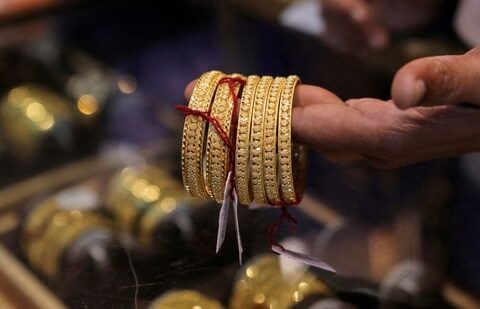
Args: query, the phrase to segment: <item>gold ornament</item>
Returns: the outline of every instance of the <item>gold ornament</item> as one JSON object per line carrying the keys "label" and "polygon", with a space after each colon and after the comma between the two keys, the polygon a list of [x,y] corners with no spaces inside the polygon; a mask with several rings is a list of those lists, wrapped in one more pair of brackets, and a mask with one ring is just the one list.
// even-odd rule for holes
{"label": "gold ornament", "polygon": [[[218,202],[222,203],[228,172],[234,172],[234,184],[241,204],[248,204],[254,202],[259,205],[281,205],[298,204],[303,196],[306,159],[306,148],[293,142],[291,128],[292,108],[295,88],[301,82],[297,76],[279,77],[264,76],[260,77],[253,75],[245,78],[238,74],[226,76],[218,71],[212,71],[203,74],[199,79],[194,89],[188,108],[180,109],[186,111],[182,148],[182,172],[185,189],[194,197],[204,198],[209,196]],[[234,86],[224,82],[226,78],[231,78]],[[234,102],[238,99],[238,111],[234,110]],[[234,149],[230,149],[227,144],[233,144]],[[207,127],[208,133],[205,139],[205,132]]]}
{"label": "gold ornament", "polygon": [[224,308],[219,302],[208,297],[196,291],[190,290],[181,290],[177,291],[172,291],[165,294],[161,296],[150,304],[149,309],[222,309]]}
{"label": "gold ornament", "polygon": [[259,309],[288,309],[293,305],[302,301],[307,295],[316,294],[332,295],[331,289],[322,282],[317,279],[313,274],[307,271],[296,278],[288,278],[281,271],[278,257],[273,255],[265,255],[257,258],[242,268],[235,284],[233,294],[229,308],[234,309],[254,308]]}

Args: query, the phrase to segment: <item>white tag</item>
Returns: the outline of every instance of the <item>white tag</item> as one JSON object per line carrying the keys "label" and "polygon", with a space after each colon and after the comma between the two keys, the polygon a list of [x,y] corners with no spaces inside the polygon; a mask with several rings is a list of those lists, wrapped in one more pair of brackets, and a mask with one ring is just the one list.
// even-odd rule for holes
{"label": "white tag", "polygon": [[324,262],[317,258],[307,255],[292,251],[289,250],[277,245],[273,245],[271,248],[272,251],[282,256],[299,261],[310,266],[322,269],[331,272],[336,273],[336,270]]}
{"label": "white tag", "polygon": [[238,197],[235,188],[233,188],[233,206],[235,225],[236,233],[238,250],[239,258],[239,264],[242,265],[242,258],[243,250],[240,232],[239,226],[238,213]]}
{"label": "white tag", "polygon": [[225,194],[223,195],[223,199],[222,208],[220,208],[220,212],[218,215],[218,223],[217,242],[217,246],[214,253],[218,253],[218,252],[222,246],[223,242],[225,239],[225,233],[227,228],[228,212],[228,206],[230,206],[230,194],[226,194],[227,190],[227,188],[225,185]]}
{"label": "white tag", "polygon": [[233,206],[235,226],[237,242],[239,258],[240,265],[242,265],[242,258],[243,250],[240,233],[238,215],[238,197],[234,187],[232,189],[231,178],[233,176],[232,172],[229,172],[225,185],[225,188],[223,202],[219,213],[218,228],[216,249],[216,253],[218,253],[224,241],[225,237],[228,219],[229,207],[233,197]]}
{"label": "white tag", "polygon": [[[300,279],[308,269],[308,265],[307,265],[301,261],[292,259],[286,256],[280,256],[278,257],[280,269],[285,281],[290,282],[294,282]],[[297,237],[289,237],[282,240],[280,246],[287,248],[298,253],[305,254],[309,254],[309,249],[306,243]]]}
{"label": "white tag", "polygon": [[223,202],[219,213],[218,228],[217,236],[216,253],[218,253],[224,241],[225,237],[228,217],[228,209],[231,202],[231,197],[230,193],[231,189],[231,179],[233,173],[229,172],[226,182],[225,186]]}

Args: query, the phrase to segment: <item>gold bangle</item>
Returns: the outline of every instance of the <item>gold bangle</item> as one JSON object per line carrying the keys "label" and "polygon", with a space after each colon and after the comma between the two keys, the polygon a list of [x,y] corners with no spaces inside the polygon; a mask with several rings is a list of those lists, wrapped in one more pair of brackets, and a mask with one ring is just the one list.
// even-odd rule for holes
{"label": "gold bangle", "polygon": [[[205,182],[203,176],[203,157],[204,141],[207,122],[196,116],[190,115],[185,117],[182,142],[182,177],[185,188],[192,196],[196,197],[207,198],[210,194],[206,191]],[[189,108],[201,111],[208,112],[219,81],[225,75],[217,71],[212,71],[204,74],[199,78],[193,91],[189,104]]]}
{"label": "gold bangle", "polygon": [[264,175],[265,171],[263,165],[263,145],[264,119],[266,102],[268,98],[269,90],[274,78],[270,76],[265,76],[261,78],[256,90],[253,110],[250,143],[250,157],[251,179],[253,195],[253,198],[256,203],[260,205],[266,205],[267,203],[265,188],[265,182]]}
{"label": "gold bangle", "polygon": [[140,169],[136,169],[128,167],[115,175],[112,179],[107,197],[107,205],[113,213],[115,218],[115,223],[118,229],[123,232],[129,234],[133,233],[135,224],[141,215],[157,202],[173,191],[178,192],[181,188],[179,184],[175,181],[164,171],[152,165],[148,165]]}
{"label": "gold bangle", "polygon": [[290,308],[295,304],[302,301],[307,296],[313,294],[321,294],[328,296],[333,294],[332,290],[325,284],[317,279],[311,272],[307,271],[303,274],[294,280],[287,280],[281,270],[277,256],[269,255],[265,255],[257,258],[242,268],[235,284],[229,308],[235,309],[252,308],[260,307],[265,308]]}
{"label": "gold bangle", "polygon": [[155,228],[157,228],[162,221],[168,219],[171,214],[177,209],[181,201],[186,201],[182,196],[180,192],[176,192],[165,196],[154,205],[147,210],[143,215],[139,223],[138,236],[139,241],[145,248],[153,244]]}
{"label": "gold bangle", "polygon": [[210,298],[196,291],[192,290],[181,290],[175,291],[168,292],[161,296],[155,300],[149,305],[148,309],[190,309],[194,308],[215,309],[223,309],[224,307],[216,300]]}
{"label": "gold bangle", "polygon": [[29,259],[33,266],[43,271],[43,256],[48,246],[57,238],[63,236],[63,228],[69,224],[71,219],[68,212],[63,211],[59,211],[49,220],[46,229],[41,237],[31,248],[36,250],[30,250]]}
{"label": "gold bangle", "polygon": [[22,246],[28,259],[33,265],[39,260],[42,253],[44,243],[43,239],[50,228],[50,224],[53,218],[63,211],[59,209],[59,208],[57,203],[52,199],[47,199],[37,206],[28,217],[22,235]]}
{"label": "gold bangle", "polygon": [[281,192],[282,192],[283,201],[289,203],[298,203],[303,193],[303,188],[296,188],[294,183],[300,183],[298,175],[294,175],[294,169],[298,169],[294,165],[305,163],[294,159],[302,157],[305,158],[303,154],[299,152],[295,153],[292,149],[293,148],[303,152],[302,148],[292,145],[291,130],[291,121],[293,100],[295,88],[300,81],[297,76],[289,76],[286,81],[286,83],[281,96],[279,114],[278,141],[279,163]]}
{"label": "gold bangle", "polygon": [[22,245],[25,249],[31,244],[40,238],[44,231],[49,220],[55,213],[59,211],[57,204],[51,199],[45,201],[33,209],[27,217],[25,221],[25,224],[22,230]]}
{"label": "gold bangle", "polygon": [[74,228],[78,224],[84,222],[91,222],[97,218],[101,218],[100,216],[89,212],[83,214],[81,211],[75,210],[69,211],[59,210],[49,219],[47,219],[45,230],[36,241],[27,244],[25,249],[27,254],[28,259],[33,266],[41,271],[47,276],[52,277],[55,273],[51,271],[54,269],[56,273],[57,265],[55,264],[59,261],[49,258],[55,254],[55,244],[70,234],[69,230]]}
{"label": "gold bangle", "polygon": [[236,145],[235,172],[235,177],[236,189],[240,203],[246,205],[250,204],[252,200],[252,196],[249,182],[250,178],[249,154],[250,150],[249,146],[250,140],[250,132],[252,120],[252,114],[256,88],[260,80],[260,76],[249,76],[243,91],[239,110],[237,130]]}
{"label": "gold bangle", "polygon": [[61,225],[56,228],[57,232],[53,237],[49,237],[44,240],[45,242],[43,253],[39,261],[41,264],[37,266],[46,276],[53,278],[57,276],[59,272],[61,257],[67,247],[76,239],[82,235],[92,230],[96,230],[100,229],[105,230],[110,230],[111,226],[107,220],[98,215],[90,214],[85,214],[84,217],[73,218],[69,218],[70,221],[65,225]]}
{"label": "gold bangle", "polygon": [[277,123],[280,98],[286,79],[282,77],[276,77],[270,89],[266,107],[264,125],[263,163],[265,174],[265,188],[268,201],[271,205],[275,205],[281,202],[279,189],[277,165]]}
{"label": "gold bangle", "polygon": [[[214,126],[210,124],[208,131],[206,154],[206,181],[207,187],[211,188],[214,198],[218,203],[222,203],[224,194],[226,175],[228,168],[229,160],[234,159],[230,157],[230,152],[228,147],[217,132]],[[232,117],[233,113],[233,98],[227,83],[222,83],[218,88],[214,100],[210,114],[212,118],[216,119],[225,132],[228,137],[230,137]],[[236,82],[234,91],[237,96],[241,86]],[[238,77],[238,75],[232,75],[229,77]]]}
{"label": "gold bangle", "polygon": [[[182,147],[182,174],[185,186],[192,196],[210,197],[220,203],[223,199],[227,171],[232,167],[235,171],[235,186],[241,204],[248,204],[253,201],[260,205],[271,205],[297,204],[303,195],[306,158],[305,148],[292,142],[291,127],[292,107],[295,88],[300,81],[297,76],[281,77],[274,78],[270,76],[250,76],[241,94],[238,116],[234,115],[232,95],[228,85],[220,81],[225,75],[215,71],[203,74],[198,83],[198,94],[194,91],[189,107],[209,114],[217,123],[213,125],[199,117],[186,116]],[[235,141],[235,155],[232,159],[230,145],[225,144],[224,138],[229,138]],[[237,97],[242,87],[236,83],[234,92]],[[221,126],[222,135],[216,131],[217,124]],[[208,74],[215,76],[210,78],[210,82],[206,81]],[[197,120],[198,127],[189,123]],[[202,104],[202,109],[194,107]],[[218,85],[213,83],[214,78]],[[236,119],[237,123],[231,123]]]}

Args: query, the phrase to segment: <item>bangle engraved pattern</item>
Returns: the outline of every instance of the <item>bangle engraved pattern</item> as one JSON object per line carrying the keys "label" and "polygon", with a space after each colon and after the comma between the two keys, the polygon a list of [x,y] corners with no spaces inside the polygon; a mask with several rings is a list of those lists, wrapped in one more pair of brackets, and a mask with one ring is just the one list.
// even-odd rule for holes
{"label": "bangle engraved pattern", "polygon": [[267,198],[269,203],[275,205],[281,202],[280,197],[278,180],[277,159],[277,127],[278,113],[280,98],[286,79],[282,77],[276,77],[270,89],[266,107],[264,123],[264,133],[263,158],[265,173],[265,186]]}
{"label": "bangle engraved pattern", "polygon": [[293,170],[293,157],[291,131],[291,122],[293,98],[295,87],[299,82],[299,78],[296,76],[289,76],[286,81],[280,100],[278,136],[278,141],[280,180],[283,201],[287,203],[298,203],[298,197],[294,183]]}
{"label": "bangle engraved pattern", "polygon": [[[207,123],[199,117],[188,115],[185,119],[182,142],[182,176],[184,185],[186,189],[192,196],[196,197],[207,198],[209,195],[206,190],[203,175],[203,156],[204,142]],[[225,75],[217,71],[212,71],[204,74],[199,78],[193,91],[189,104],[189,108],[208,112],[219,81]]]}
{"label": "bangle engraved pattern", "polygon": [[242,94],[241,102],[239,110],[237,130],[235,168],[235,177],[236,189],[240,203],[246,205],[250,204],[252,201],[252,196],[250,188],[250,165],[249,158],[250,150],[249,146],[250,140],[250,134],[252,119],[253,106],[256,88],[260,80],[260,76],[249,76]]}
{"label": "bangle engraved pattern", "polygon": [[247,79],[238,74],[226,75],[217,71],[211,71],[202,75],[197,82],[188,106],[176,106],[186,114],[182,145],[182,175],[185,188],[194,197],[211,198],[222,204],[224,197],[225,183],[228,171],[234,171],[232,182],[241,204],[249,204],[253,202],[259,205],[285,206],[299,203],[304,191],[306,167],[306,149],[292,140],[292,108],[295,90],[300,81],[298,76],[279,77],[250,75]]}
{"label": "bangle engraved pattern", "polygon": [[265,76],[260,79],[255,95],[252,120],[250,146],[250,155],[251,181],[254,201],[260,205],[266,205],[267,203],[265,188],[265,180],[264,175],[265,171],[263,165],[263,138],[264,124],[265,108],[273,78],[270,76]]}
{"label": "bangle engraved pattern", "polygon": [[[214,126],[209,126],[207,139],[206,158],[206,186],[211,189],[214,198],[218,203],[222,203],[225,187],[225,182],[227,175],[229,160],[235,158],[230,158],[230,152],[228,147],[218,134]],[[233,111],[233,102],[232,95],[230,91],[228,83],[221,83],[218,87],[211,110],[210,116],[216,119],[225,132],[227,136],[230,136]],[[234,92],[237,97],[241,85],[235,82]],[[238,77],[238,75],[232,75],[231,78]]]}

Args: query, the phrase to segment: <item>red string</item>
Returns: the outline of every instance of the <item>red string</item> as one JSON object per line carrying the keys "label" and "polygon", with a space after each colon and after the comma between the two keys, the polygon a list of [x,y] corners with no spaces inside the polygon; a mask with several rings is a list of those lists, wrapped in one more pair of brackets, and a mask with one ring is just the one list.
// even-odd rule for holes
{"label": "red string", "polygon": [[298,223],[296,219],[288,212],[288,208],[287,205],[284,205],[280,207],[281,211],[281,213],[277,219],[269,226],[267,232],[269,239],[270,243],[270,247],[277,246],[282,247],[280,248],[284,249],[278,242],[276,238],[279,229],[286,219],[289,225],[289,229],[292,233],[296,232],[296,228]]}
{"label": "red string", "polygon": [[231,123],[233,123],[232,129],[229,137],[218,120],[210,115],[210,111],[204,111],[196,110],[186,106],[181,105],[177,105],[176,109],[183,112],[185,116],[193,115],[194,116],[200,117],[213,126],[219,136],[227,147],[229,152],[228,172],[232,172],[231,183],[232,190],[230,192],[233,199],[233,189],[235,186],[235,173],[234,168],[235,146],[237,128],[238,114],[238,110],[239,106],[238,97],[235,90],[235,83],[239,83],[240,85],[244,86],[246,82],[243,78],[237,77],[225,77],[219,80],[219,84],[227,83],[232,98],[233,108]]}
{"label": "red string", "polygon": [[297,199],[292,202],[288,202],[282,201],[275,203],[271,203],[272,206],[277,206],[281,207],[286,206],[294,206],[299,204],[300,203]]}
{"label": "red string", "polygon": [[202,111],[193,109],[186,106],[180,105],[176,105],[176,109],[184,113],[185,117],[191,115],[200,117],[212,125],[213,125],[217,133],[225,144],[229,149],[229,152],[234,151],[233,146],[230,142],[230,139],[218,120],[210,115],[210,113],[206,111]]}
{"label": "red string", "polygon": [[[232,119],[231,123],[232,123],[231,137],[232,137],[229,141],[231,145],[235,145],[236,143],[238,117],[239,104],[238,97],[235,91],[235,82],[240,83],[240,85],[244,86],[246,82],[243,78],[237,77],[234,78],[230,77],[223,77],[219,82],[219,84],[226,83],[228,84],[229,90],[232,98],[233,106]],[[233,147],[229,147],[229,158],[230,156],[228,172],[232,171],[232,176],[230,180],[232,190],[230,192],[231,197],[233,200],[233,190],[235,187],[235,166],[234,162],[235,154],[235,147],[231,146]]]}
{"label": "red string", "polygon": [[[240,85],[244,86],[246,82],[243,78],[237,77],[223,77],[218,84],[227,83],[232,99],[233,106],[232,119],[232,129],[229,137],[218,120],[210,115],[210,111],[203,111],[197,110],[181,105],[177,105],[176,109],[184,113],[185,117],[190,115],[200,117],[213,126],[217,133],[229,150],[230,158],[228,165],[228,172],[232,172],[231,182],[232,188],[229,194],[233,195],[233,189],[235,186],[235,174],[234,167],[235,147],[237,131],[238,114],[239,106],[238,97],[235,91],[235,83],[239,83]],[[290,214],[287,207],[298,204],[297,200],[295,202],[291,203],[284,202],[276,203],[275,206],[280,206],[281,212],[280,216],[270,225],[267,232],[270,242],[271,247],[275,245],[283,248],[276,239],[277,234],[279,229],[285,220],[287,220],[291,233],[296,231],[297,222]]]}

